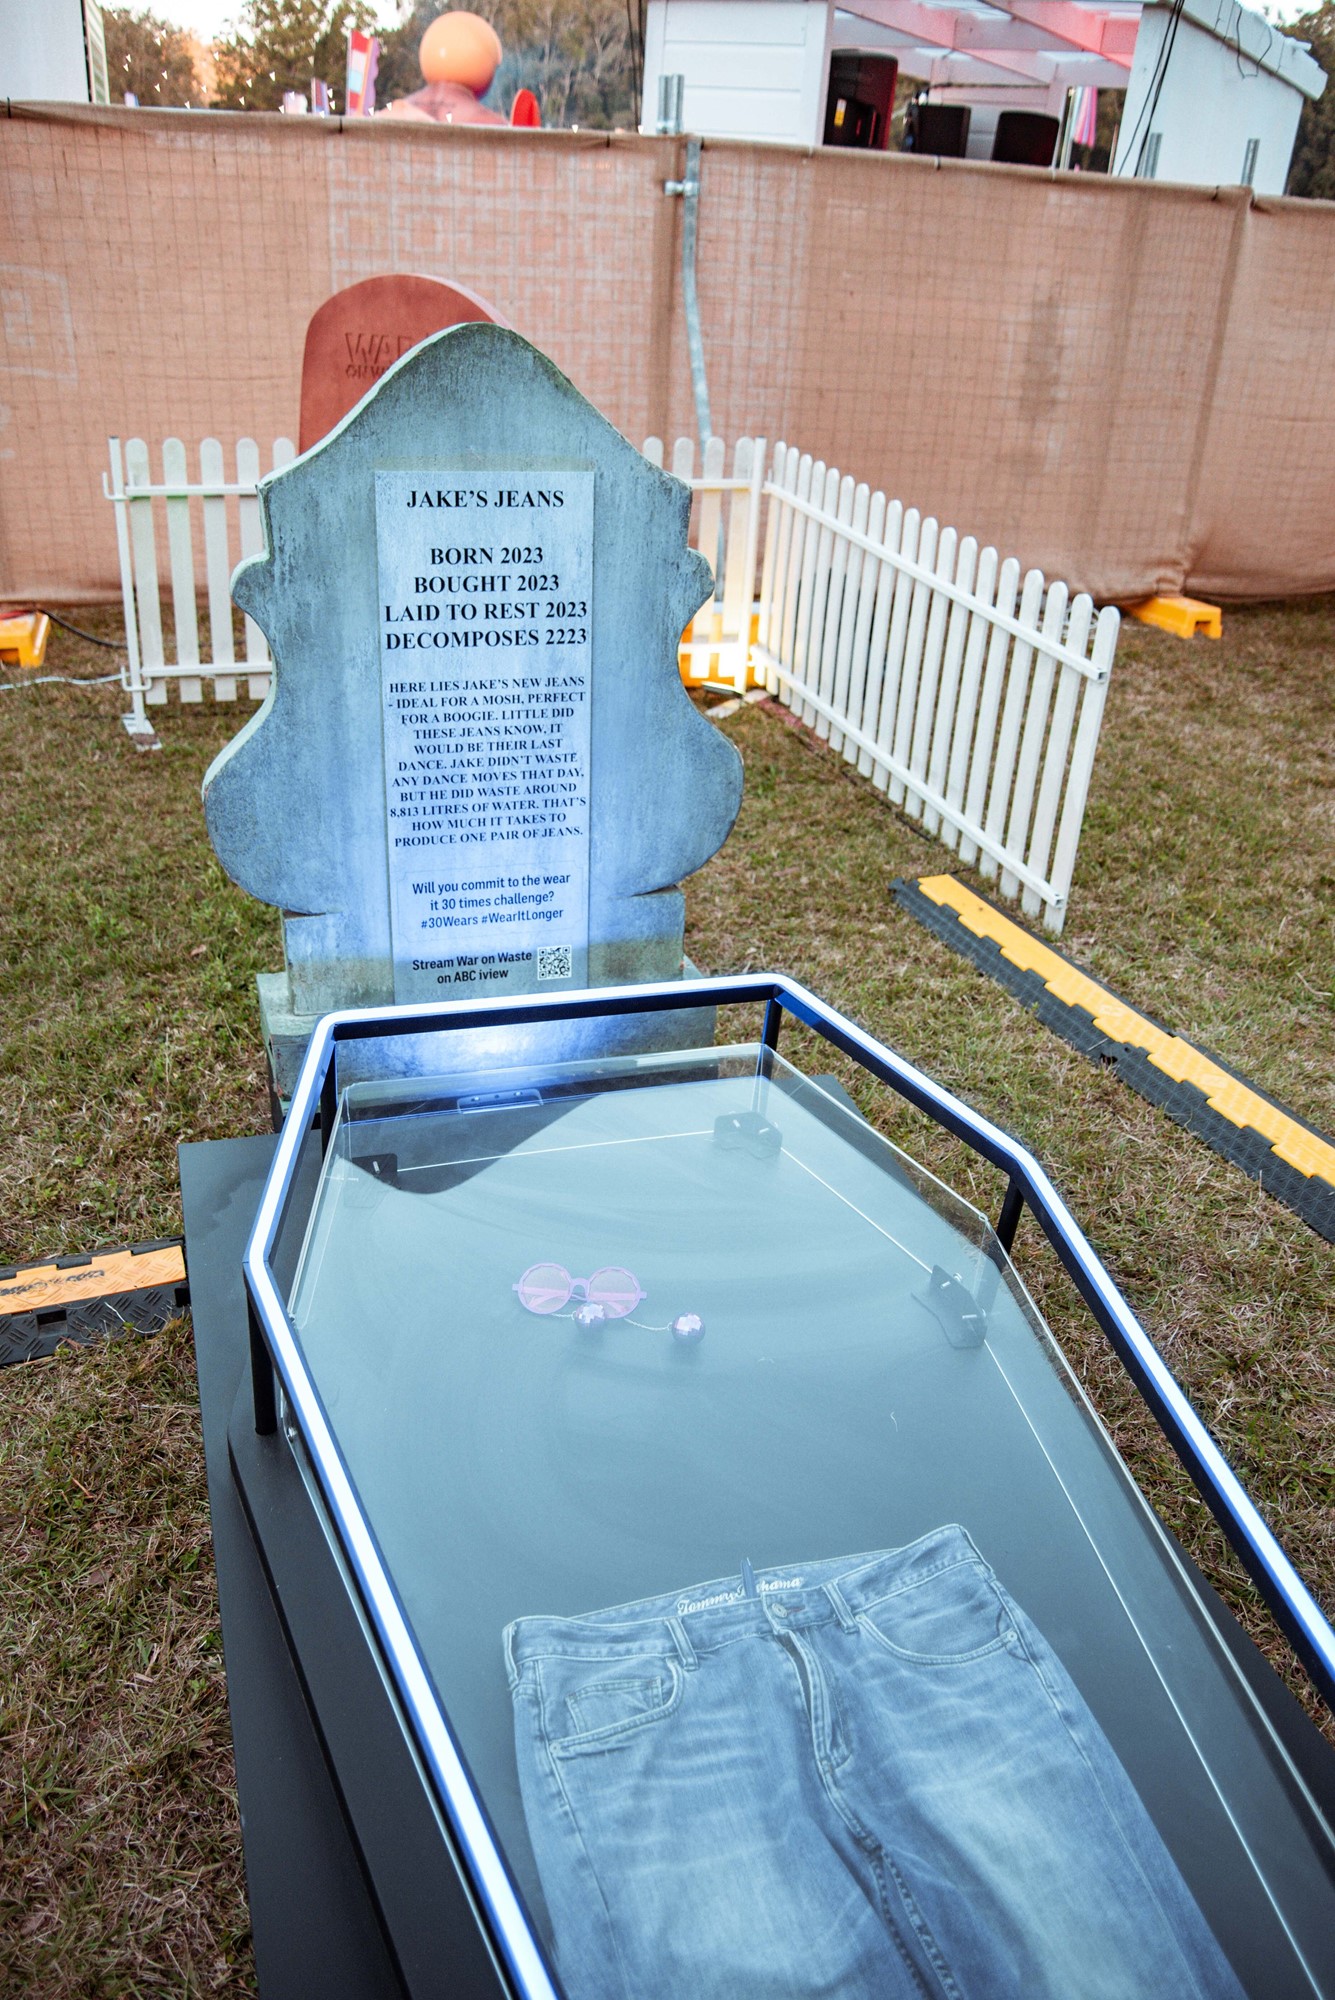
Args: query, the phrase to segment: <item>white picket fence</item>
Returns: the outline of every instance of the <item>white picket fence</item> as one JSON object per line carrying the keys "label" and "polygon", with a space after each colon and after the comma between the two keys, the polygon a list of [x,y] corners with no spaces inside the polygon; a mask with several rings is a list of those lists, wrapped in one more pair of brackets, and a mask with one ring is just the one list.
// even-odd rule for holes
{"label": "white picket fence", "polygon": [[769,688],[897,804],[1013,898],[1055,933],[1062,928],[1120,621],[1114,606],[1096,613],[1091,599],[1018,564],[825,465],[780,443],[764,491],[769,503],[761,584],[759,637],[751,653]]}
{"label": "white picket fence", "polygon": [[[256,441],[243,437],[234,448],[235,479],[228,480],[222,443],[206,437],[198,449],[198,478],[191,481],[184,442],[171,437],[162,442],[160,480],[153,479],[148,445],[143,439],[109,439],[110,475],[103,474],[103,493],[114,503],[128,662],[121,678],[133,705],[125,723],[132,733],[152,734],[145,705],[166,703],[169,682],[175,682],[183,703],[203,700],[203,677],[212,679],[217,700],[237,699],[239,666],[251,700],[262,700],[269,688],[271,657],[264,635],[248,616],[243,621],[243,658],[237,659],[229,583],[236,562],[263,550],[257,490],[262,458]],[[174,628],[174,658],[165,649],[155,511],[164,520]],[[208,611],[209,652],[200,651],[196,550],[202,552]],[[280,437],[273,444],[269,465],[276,470],[296,456],[293,441]],[[236,541],[229,520],[229,501],[235,503]]]}
{"label": "white picket fence", "polygon": [[[725,443],[711,437],[697,475],[694,441],[682,438],[671,449],[671,470],[694,490],[692,541],[716,572],[716,590],[681,639],[682,678],[737,691],[763,684],[901,807],[1056,933],[1063,923],[1121,616],[1020,565],[780,442],[766,478],[766,439],[738,439],[729,472]],[[258,502],[259,447],[247,438],[236,443],[234,481],[226,479],[222,444],[202,441],[197,482],[189,481],[184,443],[165,439],[156,483],[145,441],[112,439],[104,489],[115,506],[127,635],[128,728],[152,733],[144,704],[162,704],[173,681],[183,701],[200,701],[208,677],[218,700],[236,699],[239,673],[256,701],[268,691],[270,658],[262,632],[246,617],[243,660],[236,659],[229,585],[234,561],[228,507],[234,504],[241,559],[262,549]],[[175,630],[174,658],[165,653],[155,507],[165,526]],[[195,557],[203,551],[210,649],[200,652]],[[274,469],[292,460],[293,444],[280,437],[271,448]],[[662,466],[664,442],[650,437],[644,456]]]}
{"label": "white picket fence", "polygon": [[[263,634],[250,618],[244,618],[244,658],[236,660],[229,581],[236,562],[261,551],[263,544],[256,488],[262,471],[259,445],[244,437],[234,447],[235,478],[228,480],[221,442],[205,438],[197,451],[198,477],[191,480],[186,445],[177,438],[162,441],[159,477],[155,479],[146,440],[109,438],[110,471],[103,475],[103,491],[115,508],[128,660],[122,679],[133,706],[126,722],[133,733],[152,733],[145,706],[164,704],[174,683],[183,702],[202,701],[204,679],[212,680],[215,700],[236,700],[240,664],[251,700],[262,700],[269,689],[270,654]],[[725,476],[725,443],[716,437],[709,440],[700,477],[694,475],[695,446],[690,438],[675,441],[670,468],[696,492],[693,541],[722,579],[716,598],[698,613],[681,646],[683,676],[693,681],[746,688],[764,464],[764,440],[740,439],[734,450],[732,475]],[[170,655],[165,641],[159,552],[166,537],[175,643]],[[202,554],[208,606],[208,651],[200,650],[196,556]],[[296,455],[291,439],[279,438],[273,443],[269,467],[279,469]],[[660,467],[665,460],[662,440],[649,438],[644,455]],[[720,563],[720,524],[726,539],[726,558]],[[229,502],[235,507],[235,531],[229,517]]]}

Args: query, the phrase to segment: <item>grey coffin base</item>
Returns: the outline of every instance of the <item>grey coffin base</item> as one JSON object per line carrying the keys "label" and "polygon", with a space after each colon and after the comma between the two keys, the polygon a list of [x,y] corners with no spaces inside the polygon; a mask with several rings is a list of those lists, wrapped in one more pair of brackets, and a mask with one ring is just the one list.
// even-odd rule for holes
{"label": "grey coffin base", "polygon": [[362,1863],[232,1474],[227,1437],[229,1415],[249,1376],[249,1344],[241,1258],[273,1154],[274,1139],[261,1137],[184,1144],[178,1149],[185,1231],[192,1274],[192,1308],[211,1518],[259,2000],[403,2000],[404,1987],[365,1877]]}
{"label": "grey coffin base", "polygon": [[[654,1014],[621,1016],[484,1031],[347,1042],[339,1047],[340,1082],[521,1066],[618,1055],[713,1046],[717,1010],[698,1006]],[[319,1017],[291,1012],[287,973],[256,975],[263,1042],[275,1095],[285,1103],[291,1098],[308,1041]],[[701,976],[690,960],[683,961],[683,977]]]}

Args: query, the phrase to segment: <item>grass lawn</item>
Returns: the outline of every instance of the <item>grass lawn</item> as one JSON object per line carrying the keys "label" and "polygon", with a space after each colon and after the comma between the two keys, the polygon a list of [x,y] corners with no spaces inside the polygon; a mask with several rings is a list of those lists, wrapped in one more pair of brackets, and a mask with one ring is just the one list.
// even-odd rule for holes
{"label": "grass lawn", "polygon": [[[0,1985],[48,1997],[253,1992],[188,1321],[157,1338],[82,1350],[0,1373]],[[1328,1612],[1335,1607],[1335,1474],[1332,1447],[1335,1248],[1102,1070],[1090,1065],[897,909],[889,881],[955,867],[838,758],[776,713],[748,707],[723,723],[747,761],[743,815],[726,849],[688,887],[688,951],[705,970],[787,969],[1008,1127],[1037,1152]],[[243,706],[160,709],[161,755],[138,754],[119,726],[120,691],[46,687],[0,694],[0,835],[4,851],[0,1016],[6,1142],[0,1158],[0,1261],[17,1262],[179,1231],[176,1142],[268,1128],[252,976],[282,963],[277,918],[226,883],[205,839],[197,789],[206,764],[250,711]],[[1335,1130],[1335,599],[1227,612],[1223,643],[1184,642],[1128,625],[1114,673],[1064,947],[1133,1003],[1210,1049],[1327,1133]],[[1045,1270],[1023,1228],[1016,1256],[1142,1486],[1299,1695],[1305,1686],[1221,1538],[1058,1272]],[[993,1214],[1000,1194],[992,1172],[858,1082],[866,1113]],[[112,656],[57,632],[47,670],[104,673]],[[114,614],[79,618],[114,637]]]}

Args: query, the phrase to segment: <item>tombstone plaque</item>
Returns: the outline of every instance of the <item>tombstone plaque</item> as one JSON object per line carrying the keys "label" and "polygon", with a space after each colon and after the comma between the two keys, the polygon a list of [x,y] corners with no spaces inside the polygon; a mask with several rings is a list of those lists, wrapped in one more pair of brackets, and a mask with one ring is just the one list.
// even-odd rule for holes
{"label": "tombstone plaque", "polygon": [[552,980],[588,984],[593,471],[528,475],[485,467],[459,480],[423,482],[412,471],[376,473],[387,848],[395,999],[410,1000],[530,990]]}
{"label": "tombstone plaque", "polygon": [[[683,969],[684,900],[678,884],[721,846],[740,805],[741,763],[730,743],[693,707],[677,673],[678,636],[711,589],[709,566],[687,546],[690,489],[646,461],[535,348],[508,329],[478,322],[441,331],[402,357],[333,431],[258,489],[267,547],[235,572],[233,597],[267,634],[276,664],[268,700],[205,774],[204,799],[209,836],[232,879],[284,912],[285,972],[260,977],[261,1013],[274,1084],[286,1096],[314,1020],[332,1008],[676,979]],[[710,1021],[682,1012],[529,1032],[525,1047],[480,1032],[465,1054],[479,1065],[589,1053],[681,1044],[713,1038]],[[440,1056],[398,1042],[396,1061],[429,1070]],[[363,1070],[350,1053],[346,1074],[372,1073],[375,1044],[366,1044]]]}

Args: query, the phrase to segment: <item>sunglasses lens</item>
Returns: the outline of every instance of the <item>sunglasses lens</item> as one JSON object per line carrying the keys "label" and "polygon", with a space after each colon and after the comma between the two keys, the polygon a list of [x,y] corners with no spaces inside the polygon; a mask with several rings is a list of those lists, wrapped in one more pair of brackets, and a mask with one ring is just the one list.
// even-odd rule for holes
{"label": "sunglasses lens", "polygon": [[521,1304],[530,1312],[541,1315],[551,1314],[561,1310],[571,1297],[572,1283],[569,1273],[561,1266],[550,1263],[539,1263],[529,1268],[514,1287]]}
{"label": "sunglasses lens", "polygon": [[634,1276],[622,1267],[604,1267],[593,1274],[588,1281],[587,1294],[589,1302],[601,1305],[607,1318],[620,1318],[632,1312],[645,1296]]}

